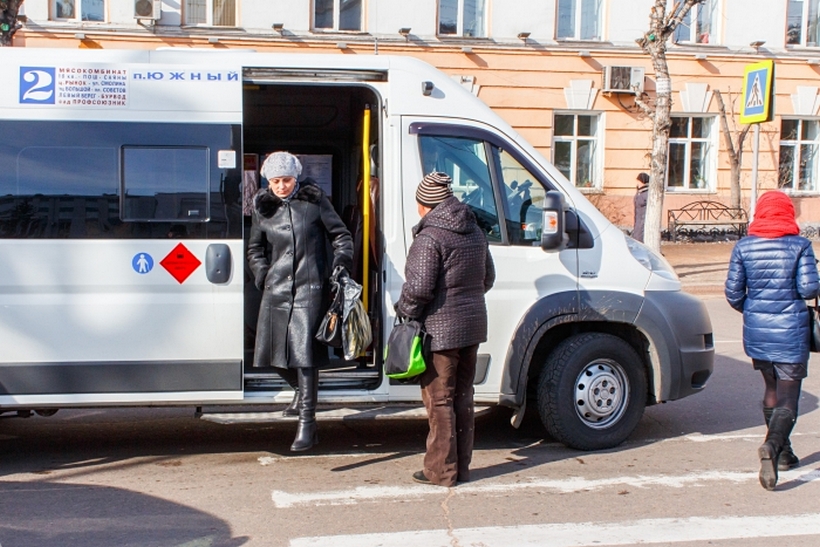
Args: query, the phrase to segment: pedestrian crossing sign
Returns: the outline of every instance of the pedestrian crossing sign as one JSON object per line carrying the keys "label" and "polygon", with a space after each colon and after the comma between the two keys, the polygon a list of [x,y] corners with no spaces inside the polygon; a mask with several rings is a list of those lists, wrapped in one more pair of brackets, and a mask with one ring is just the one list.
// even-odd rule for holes
{"label": "pedestrian crossing sign", "polygon": [[773,117],[772,96],[774,77],[774,64],[771,59],[757,63],[751,64],[745,67],[740,119],[741,124],[752,124],[770,121]]}

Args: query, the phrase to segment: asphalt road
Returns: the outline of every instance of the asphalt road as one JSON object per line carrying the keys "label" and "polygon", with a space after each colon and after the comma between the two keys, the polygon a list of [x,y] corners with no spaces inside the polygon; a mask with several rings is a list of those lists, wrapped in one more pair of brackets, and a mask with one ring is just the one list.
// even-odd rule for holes
{"label": "asphalt road", "polygon": [[194,418],[192,409],[62,410],[51,418],[0,419],[0,543],[1,547],[216,546],[291,547],[326,546],[470,547],[623,545],[730,546],[820,546],[820,373],[807,378],[793,441],[802,467],[782,474],[777,491],[769,493],[758,485],[756,451],[764,433],[760,408],[762,382],[742,352],[739,316],[718,296],[704,296],[714,324],[717,353],[716,370],[705,391],[693,397],[647,409],[634,435],[619,448],[597,452],[572,451],[546,437],[536,415],[528,416],[519,431],[508,426],[509,412],[499,409],[478,418],[472,481],[450,489],[414,484],[409,476],[420,467],[426,430],[425,420],[320,424],[320,445],[308,455],[290,455],[293,423],[222,425]]}

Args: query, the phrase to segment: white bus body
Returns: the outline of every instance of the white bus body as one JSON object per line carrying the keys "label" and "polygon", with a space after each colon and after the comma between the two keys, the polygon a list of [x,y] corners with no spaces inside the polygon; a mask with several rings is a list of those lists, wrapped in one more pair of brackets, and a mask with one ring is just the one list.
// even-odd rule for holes
{"label": "white bus body", "polygon": [[[57,52],[42,49],[4,48],[0,51],[0,73],[8,84],[0,88],[0,352],[0,412],[25,412],[89,406],[270,404],[289,402],[292,393],[273,371],[252,369],[253,341],[259,294],[248,280],[243,239],[250,223],[242,185],[258,184],[258,162],[271,150],[288,150],[298,155],[354,229],[360,201],[357,190],[365,154],[380,184],[374,211],[375,233],[367,283],[375,344],[366,355],[350,363],[332,354],[332,365],[320,372],[320,405],[420,404],[419,387],[389,381],[382,375],[380,358],[403,280],[404,261],[417,217],[413,191],[426,170],[443,170],[453,176],[458,197],[471,205],[487,233],[497,270],[496,286],[488,293],[489,340],[481,346],[475,385],[476,402],[514,408],[514,424],[519,423],[529,397],[535,398],[547,430],[567,445],[590,450],[618,445],[635,428],[645,405],[681,398],[701,390],[712,372],[714,353],[711,324],[701,301],[681,291],[680,282],[665,261],[618,230],[547,161],[483,103],[437,69],[408,57],[293,55],[182,50]],[[541,214],[549,196],[560,195],[566,215],[566,245],[542,245]],[[362,146],[364,110],[370,111],[370,146]],[[359,229],[358,262],[367,241]]]}

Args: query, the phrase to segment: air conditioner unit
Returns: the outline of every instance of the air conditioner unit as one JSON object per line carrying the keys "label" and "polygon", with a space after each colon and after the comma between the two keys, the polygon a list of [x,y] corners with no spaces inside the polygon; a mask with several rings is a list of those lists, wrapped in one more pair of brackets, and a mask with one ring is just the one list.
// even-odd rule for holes
{"label": "air conditioner unit", "polygon": [[134,19],[143,19],[158,20],[161,16],[161,8],[162,0],[134,0]]}
{"label": "air conditioner unit", "polygon": [[610,93],[620,93],[639,94],[644,91],[644,76],[645,70],[643,67],[627,66],[605,66],[603,69],[603,76],[602,91]]}

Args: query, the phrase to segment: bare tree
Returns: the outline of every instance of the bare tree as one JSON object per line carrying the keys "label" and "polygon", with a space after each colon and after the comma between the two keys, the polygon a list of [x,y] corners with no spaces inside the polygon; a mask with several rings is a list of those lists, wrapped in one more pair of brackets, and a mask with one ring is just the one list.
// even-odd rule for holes
{"label": "bare tree", "polygon": [[655,0],[650,12],[650,29],[635,42],[651,57],[656,79],[656,95],[653,106],[638,98],[637,103],[652,120],[653,126],[650,180],[648,194],[644,242],[655,251],[660,251],[661,218],[663,207],[664,185],[668,151],[668,143],[672,100],[671,93],[671,84],[666,57],[667,42],[673,35],[675,30],[693,6],[702,3],[706,0],[684,0],[676,2],[671,10],[667,11],[668,0]]}
{"label": "bare tree", "polygon": [[0,46],[6,47],[12,45],[14,33],[22,26],[18,19],[18,12],[24,0],[0,0]]}
{"label": "bare tree", "polygon": [[[720,115],[722,131],[729,156],[731,172],[730,189],[730,207],[741,208],[740,179],[742,160],[743,144],[751,126],[747,124],[738,130],[735,124],[735,133],[730,129],[724,101],[720,90],[715,90],[715,94],[718,104]],[[733,142],[733,135],[735,139]]]}

